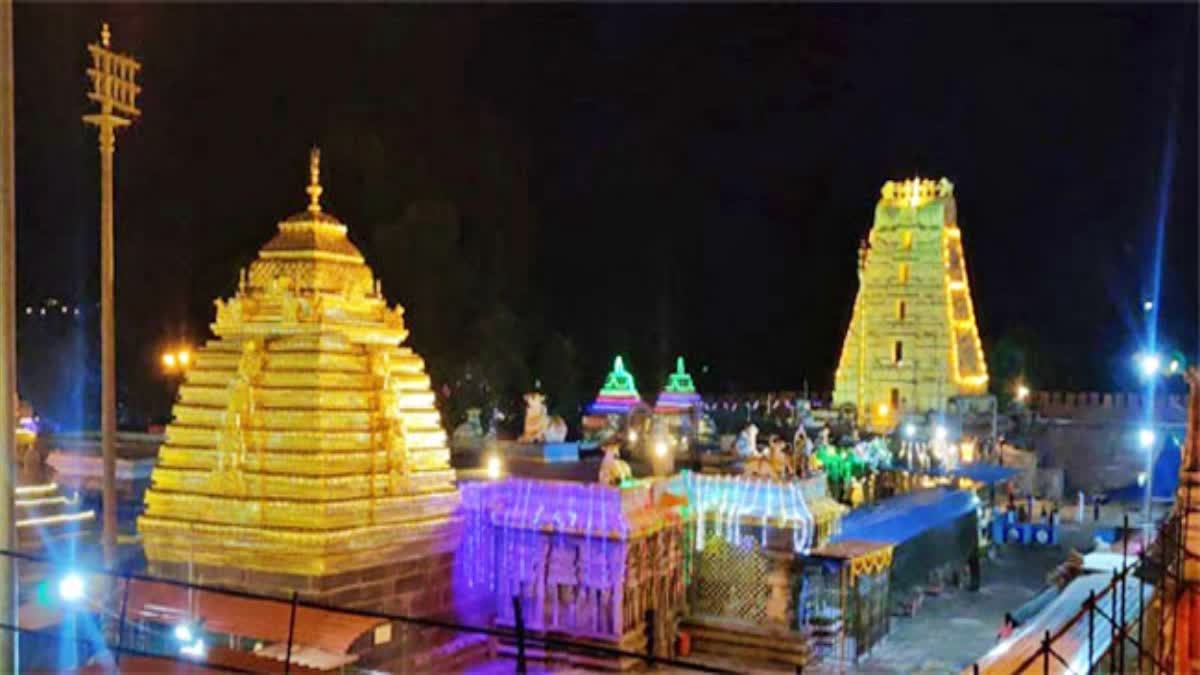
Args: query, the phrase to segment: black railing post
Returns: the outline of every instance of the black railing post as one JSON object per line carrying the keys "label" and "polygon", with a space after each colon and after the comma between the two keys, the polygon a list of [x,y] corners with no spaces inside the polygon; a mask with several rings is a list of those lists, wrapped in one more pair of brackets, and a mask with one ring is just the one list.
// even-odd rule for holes
{"label": "black railing post", "polygon": [[1094,624],[1095,604],[1096,602],[1094,589],[1089,591],[1089,595],[1087,603],[1088,611],[1088,655],[1087,668],[1086,672],[1090,674],[1093,670],[1094,662]]}
{"label": "black railing post", "polygon": [[519,596],[513,596],[512,601],[516,634],[517,648],[517,656],[516,673],[523,675],[527,672],[527,668],[525,648],[525,627],[521,600]]}
{"label": "black railing post", "polygon": [[1043,670],[1044,675],[1049,675],[1050,657],[1051,650],[1050,641],[1050,634],[1049,630],[1045,630],[1042,642]]}
{"label": "black railing post", "polygon": [[1128,576],[1129,567],[1125,567],[1122,572],[1121,576],[1120,593],[1120,613],[1117,618],[1118,622],[1118,628],[1121,639],[1119,645],[1119,660],[1121,671],[1124,672],[1125,662],[1125,645],[1127,640],[1126,627],[1127,622],[1126,615],[1126,580]]}
{"label": "black railing post", "polygon": [[290,673],[291,657],[294,639],[295,625],[298,606],[298,591],[293,591],[290,612],[288,635],[288,639],[286,649],[286,656],[284,666],[284,671],[285,675]]}
{"label": "black railing post", "polygon": [[[1141,664],[1143,652],[1145,648],[1144,635],[1145,611],[1145,595],[1144,582],[1139,580],[1137,587],[1139,605],[1138,618],[1138,641],[1139,663],[1139,670]],[[1144,571],[1146,562],[1145,549],[1145,543],[1143,543],[1143,547],[1141,552],[1139,552],[1137,568],[1140,571]]]}
{"label": "black railing post", "polygon": [[973,663],[973,675],[980,675],[980,670],[979,665],[976,661],[976,663]]}
{"label": "black railing post", "polygon": [[1111,592],[1111,605],[1109,618],[1111,629],[1111,638],[1109,647],[1110,663],[1110,673],[1114,673],[1118,672],[1117,661],[1117,643],[1118,637],[1116,620],[1118,607],[1117,594],[1117,582],[1118,572],[1114,569],[1112,582],[1109,587]]}
{"label": "black railing post", "polygon": [[1129,518],[1128,513],[1125,513],[1123,517],[1122,540],[1122,569],[1126,566],[1128,544],[1129,522]]}
{"label": "black railing post", "polygon": [[114,661],[119,670],[120,661],[123,644],[123,638],[127,613],[127,606],[130,588],[130,579],[127,572],[123,575],[124,579],[124,587],[118,627],[117,642],[114,657]]}
{"label": "black railing post", "polygon": [[647,664],[652,667],[655,663],[656,646],[655,641],[656,632],[655,627],[655,609],[647,609],[645,612],[645,620]]}

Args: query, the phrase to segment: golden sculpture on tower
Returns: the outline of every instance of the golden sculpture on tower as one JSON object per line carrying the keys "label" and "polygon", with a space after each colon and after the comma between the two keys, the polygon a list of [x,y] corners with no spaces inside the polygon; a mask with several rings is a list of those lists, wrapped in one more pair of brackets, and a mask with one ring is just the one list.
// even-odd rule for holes
{"label": "golden sculpture on tower", "polygon": [[942,410],[950,397],[986,393],[988,377],[970,293],[952,183],[943,177],[939,181],[916,179],[884,183],[875,212],[875,222],[859,255],[860,286],[840,357],[835,380],[834,404],[855,404],[860,423],[879,429],[892,428],[903,414]]}
{"label": "golden sculpture on tower", "polygon": [[216,301],[215,337],[198,351],[182,385],[139,523],[150,565],[169,572],[173,564],[187,563],[311,577],[391,563],[415,555],[413,544],[452,520],[459,500],[444,432],[423,360],[403,344],[407,335],[401,306],[389,307],[361,253],[347,237],[347,227],[322,209],[318,150],[311,154],[308,208],[278,224],[278,232],[242,276],[234,298]]}

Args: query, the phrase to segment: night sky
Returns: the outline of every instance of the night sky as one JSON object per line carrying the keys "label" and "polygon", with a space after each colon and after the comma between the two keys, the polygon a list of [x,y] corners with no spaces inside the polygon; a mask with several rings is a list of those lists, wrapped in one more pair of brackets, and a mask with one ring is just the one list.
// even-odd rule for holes
{"label": "night sky", "polygon": [[[143,118],[117,140],[118,371],[132,401],[167,397],[154,365],[162,345],[207,337],[213,298],[233,294],[237,274],[286,216],[303,208],[308,147],[322,145],[326,208],[345,221],[393,300],[407,307],[417,351],[435,353],[489,303],[441,316],[438,331],[418,332],[419,317],[436,315],[438,273],[416,278],[378,244],[413,204],[450,205],[460,224],[453,245],[495,257],[481,297],[501,299],[535,324],[559,331],[578,346],[585,389],[597,388],[612,354],[623,352],[649,391],[676,353],[686,354],[708,389],[829,388],[856,287],[855,249],[869,229],[880,186],[887,179],[945,175],[955,183],[968,266],[985,351],[1006,337],[1038,353],[1037,388],[1117,388],[1142,337],[1140,303],[1152,288],[1154,239],[1164,181],[1166,198],[1160,341],[1194,355],[1197,342],[1197,5],[653,6],[194,6],[21,4],[16,9],[19,303],[37,306],[47,297],[94,304],[98,269],[96,133],[78,120],[87,111],[84,44],[95,39],[102,17],[112,25],[114,46],[143,60]],[[22,378],[52,358],[25,341]]]}

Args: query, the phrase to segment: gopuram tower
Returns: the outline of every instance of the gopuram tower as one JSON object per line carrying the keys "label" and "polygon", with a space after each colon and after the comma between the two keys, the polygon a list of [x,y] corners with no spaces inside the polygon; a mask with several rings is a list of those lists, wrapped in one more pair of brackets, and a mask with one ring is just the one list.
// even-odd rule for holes
{"label": "gopuram tower", "polygon": [[[453,554],[459,540],[458,499],[446,439],[423,360],[404,344],[407,335],[401,306],[389,307],[361,253],[347,237],[347,226],[322,210],[318,151],[312,151],[308,209],[285,220],[242,276],[235,297],[216,301],[215,337],[197,352],[180,391],[138,523],[152,574],[265,593],[291,595],[331,604],[407,614],[444,614],[450,609]],[[412,636],[404,644],[437,647],[437,636]],[[405,668],[429,667],[418,659],[405,661]]]}
{"label": "gopuram tower", "polygon": [[939,181],[917,179],[885,182],[875,212],[874,226],[859,253],[859,288],[835,377],[834,405],[854,404],[860,423],[882,430],[896,425],[903,414],[942,410],[950,397],[986,393],[988,377],[972,304],[952,184],[944,177]]}

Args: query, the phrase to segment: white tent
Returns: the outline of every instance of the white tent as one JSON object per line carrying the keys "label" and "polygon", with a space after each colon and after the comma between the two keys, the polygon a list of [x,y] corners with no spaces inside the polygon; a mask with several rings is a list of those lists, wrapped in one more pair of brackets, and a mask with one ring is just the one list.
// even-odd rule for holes
{"label": "white tent", "polygon": [[[1045,609],[997,644],[977,662],[980,674],[1013,675],[1022,672],[1019,667],[1033,656],[1033,661],[1023,672],[1043,674],[1044,659],[1040,653],[1043,639],[1048,630],[1052,637],[1065,625],[1071,625],[1062,635],[1052,642],[1048,673],[1060,674],[1089,672],[1088,616],[1083,606],[1092,590],[1098,594],[1101,611],[1111,616],[1113,593],[1099,594],[1112,579],[1111,572],[1082,575],[1071,582]],[[1126,581],[1124,618],[1127,623],[1136,620],[1140,607],[1138,593],[1142,593],[1142,601],[1148,604],[1154,588],[1130,575]],[[1091,652],[1093,664],[1104,654],[1112,640],[1112,630],[1108,621],[1098,613],[1094,616]],[[971,673],[973,668],[969,667],[962,672]]]}

